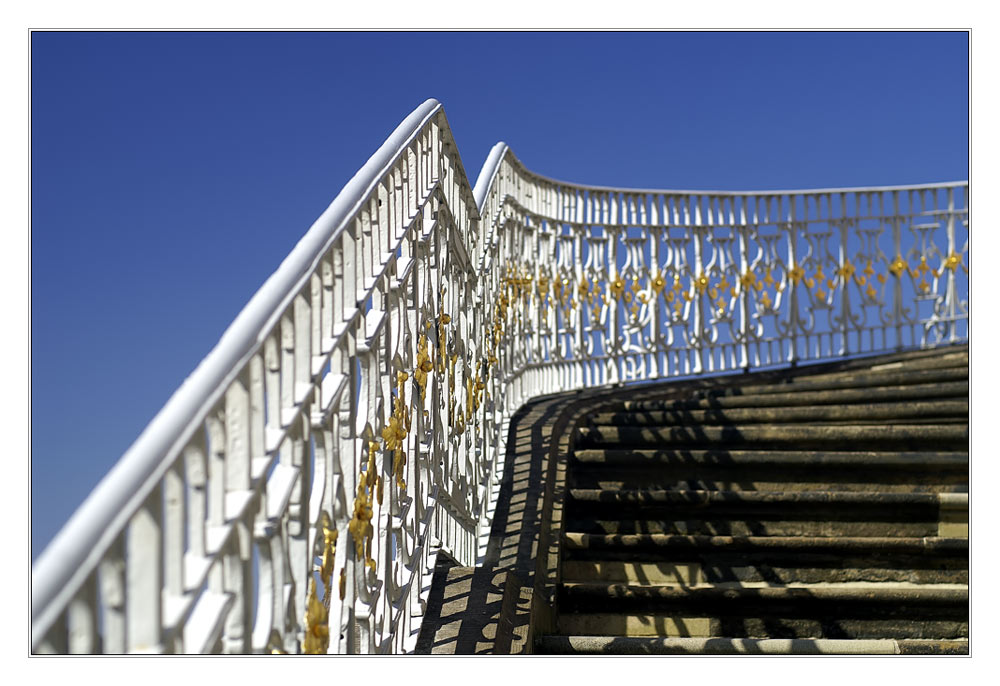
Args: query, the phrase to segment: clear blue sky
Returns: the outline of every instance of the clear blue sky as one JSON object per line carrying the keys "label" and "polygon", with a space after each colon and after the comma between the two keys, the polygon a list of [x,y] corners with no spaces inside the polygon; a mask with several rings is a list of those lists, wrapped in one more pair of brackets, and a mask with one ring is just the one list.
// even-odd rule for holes
{"label": "clear blue sky", "polygon": [[494,142],[504,139],[531,170],[557,178],[601,185],[736,190],[895,184],[960,180],[968,177],[968,41],[966,33],[661,33],[649,34],[457,33],[36,33],[32,34],[31,377],[32,560],[212,346],[232,319],[341,188],[407,114],[430,96],[443,103],[472,183]]}

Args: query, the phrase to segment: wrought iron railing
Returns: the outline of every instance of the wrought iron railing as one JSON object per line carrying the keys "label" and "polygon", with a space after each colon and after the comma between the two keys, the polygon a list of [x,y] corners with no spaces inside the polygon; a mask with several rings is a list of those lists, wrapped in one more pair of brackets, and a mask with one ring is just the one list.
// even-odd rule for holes
{"label": "wrought iron railing", "polygon": [[32,577],[32,647],[35,652],[399,652],[413,649],[437,552],[474,565],[488,526],[505,449],[507,420],[519,405],[534,395],[610,383],[732,370],[960,341],[968,337],[968,183],[900,187],[747,193],[624,190],[583,186],[547,179],[527,171],[502,142],[493,149],[474,189],[470,187],[441,106],[431,99],[412,113],[356,175],[231,325],[220,341],[40,556]]}

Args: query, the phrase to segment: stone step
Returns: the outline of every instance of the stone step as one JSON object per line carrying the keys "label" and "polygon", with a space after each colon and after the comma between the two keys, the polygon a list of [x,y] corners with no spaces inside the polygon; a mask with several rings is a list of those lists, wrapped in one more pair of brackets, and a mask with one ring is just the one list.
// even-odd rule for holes
{"label": "stone step", "polygon": [[830,491],[908,493],[963,493],[968,491],[967,472],[920,473],[870,469],[859,473],[831,470],[811,472],[803,470],[709,468],[691,469],[677,468],[657,471],[640,469],[626,470],[618,469],[575,471],[567,481],[572,489],[635,490],[645,488],[656,490],[759,491]]}
{"label": "stone step", "polygon": [[600,412],[589,416],[588,423],[593,426],[637,426],[708,425],[754,423],[779,424],[807,422],[830,422],[847,423],[851,422],[878,423],[894,420],[909,423],[918,420],[940,423],[951,421],[968,422],[969,408],[967,400],[940,400],[928,402],[874,403],[842,405],[758,407],[696,410],[633,410],[618,412]]}
{"label": "stone step", "polygon": [[842,449],[848,446],[857,450],[966,450],[968,446],[968,428],[966,424],[944,425],[920,425],[904,424],[869,426],[828,426],[765,424],[741,425],[726,426],[619,427],[581,427],[576,436],[576,445],[580,448],[637,448],[694,446],[775,448],[806,449]]}
{"label": "stone step", "polygon": [[787,585],[726,583],[701,585],[589,582],[565,582],[560,586],[559,605],[562,612],[613,612],[623,614],[638,612],[662,612],[754,617],[769,614],[789,618],[839,617],[844,618],[903,618],[917,616],[938,619],[966,619],[969,596],[967,584],[858,583],[844,582]]}
{"label": "stone step", "polygon": [[795,392],[783,392],[759,394],[727,395],[716,395],[710,398],[703,397],[654,400],[631,400],[603,405],[600,410],[610,412],[619,411],[694,410],[698,409],[760,407],[888,402],[908,400],[962,397],[968,397],[969,386],[967,381],[906,385],[857,389],[852,388],[824,391],[803,390]]}
{"label": "stone step", "polygon": [[648,449],[612,449],[583,449],[574,451],[572,458],[574,466],[597,467],[615,466],[626,467],[642,466],[660,469],[664,467],[693,468],[750,468],[773,467],[783,469],[796,469],[813,470],[818,468],[842,470],[889,469],[908,472],[935,471],[943,469],[968,471],[968,452],[955,451],[885,452],[872,451],[736,450],[714,449],[698,450]]}
{"label": "stone step", "polygon": [[881,518],[858,516],[846,521],[828,516],[807,514],[798,520],[764,513],[753,513],[744,517],[732,516],[663,519],[649,517],[641,519],[618,518],[610,519],[586,518],[573,515],[567,525],[572,532],[602,535],[623,534],[649,534],[731,536],[793,536],[914,537],[937,536],[948,528],[942,529],[942,524],[935,518],[914,521],[904,519],[905,515],[889,513]]}
{"label": "stone step", "polygon": [[[823,391],[904,386],[968,381],[968,365],[934,369],[869,371],[864,369],[860,370],[808,376],[789,376],[780,381],[765,383],[751,382],[740,384],[734,382],[716,387],[685,389],[679,388],[666,392],[672,394],[680,393],[695,398],[706,398],[774,394],[804,391]],[[643,400],[657,400],[653,394]]]}
{"label": "stone step", "polygon": [[878,639],[924,639],[951,640],[968,638],[969,628],[967,619],[963,619],[958,612],[943,618],[913,619],[896,617],[862,618],[843,618],[835,615],[819,617],[786,616],[779,612],[764,612],[759,616],[666,612],[639,612],[626,614],[609,612],[577,613],[560,611],[557,622],[557,633],[565,635],[599,635],[615,634],[627,636],[669,637],[776,638]]}
{"label": "stone step", "polygon": [[968,536],[968,493],[900,493],[837,491],[753,491],[609,490],[570,488],[567,510],[567,531],[595,534],[657,534],[678,535],[912,537],[935,536]]}
{"label": "stone step", "polygon": [[602,553],[622,551],[628,554],[645,552],[664,553],[693,559],[692,555],[717,555],[721,553],[734,556],[767,555],[815,556],[824,557],[848,556],[853,558],[903,556],[936,558],[953,558],[967,565],[968,539],[957,537],[820,537],[798,536],[728,536],[632,534],[597,535],[569,531],[564,534],[564,548],[568,551],[595,551]]}
{"label": "stone step", "polygon": [[667,490],[637,489],[615,490],[570,488],[569,497],[577,503],[595,503],[629,507],[668,507],[673,511],[685,511],[695,509],[701,512],[712,510],[724,511],[765,510],[781,512],[796,508],[814,511],[844,507],[854,509],[869,508],[890,509],[896,512],[932,513],[936,516],[940,507],[968,507],[968,494],[898,493],[865,492],[767,491]]}
{"label": "stone step", "polygon": [[536,652],[542,654],[653,655],[924,655],[969,654],[968,639],[947,640],[923,639],[900,640],[888,639],[766,639],[722,638],[594,636],[550,636],[541,636],[536,642]]}

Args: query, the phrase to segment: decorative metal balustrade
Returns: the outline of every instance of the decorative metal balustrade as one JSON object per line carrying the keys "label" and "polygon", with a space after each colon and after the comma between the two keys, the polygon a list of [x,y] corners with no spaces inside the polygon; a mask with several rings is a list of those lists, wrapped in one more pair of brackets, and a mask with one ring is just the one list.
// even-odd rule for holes
{"label": "decorative metal balustrade", "polygon": [[411,114],[341,192],[196,369],[39,558],[32,577],[32,645],[34,652],[402,652],[413,648],[438,550],[469,566],[477,562],[502,466],[508,419],[520,404],[535,395],[611,383],[780,365],[806,360],[957,342],[968,337],[968,184],[962,183],[902,187],[747,193],[621,190],[557,182],[528,172],[503,143],[496,145],[471,189],[441,106],[431,99]]}

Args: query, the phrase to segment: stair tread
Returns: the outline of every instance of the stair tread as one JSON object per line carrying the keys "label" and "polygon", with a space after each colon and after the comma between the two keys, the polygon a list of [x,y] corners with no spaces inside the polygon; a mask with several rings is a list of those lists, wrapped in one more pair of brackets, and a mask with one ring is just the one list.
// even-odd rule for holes
{"label": "stair tread", "polygon": [[639,637],[604,635],[600,636],[542,636],[537,641],[543,652],[599,653],[610,654],[752,654],[790,655],[797,654],[860,655],[918,653],[968,653],[968,639],[817,639],[813,638],[785,639],[662,637]]}
{"label": "stair tread", "polygon": [[684,504],[693,505],[755,503],[791,504],[795,503],[814,504],[876,504],[893,505],[916,504],[925,505],[968,506],[968,493],[913,493],[846,491],[759,491],[711,490],[623,489],[596,489],[572,488],[568,492],[574,500],[581,501],[617,503]]}

